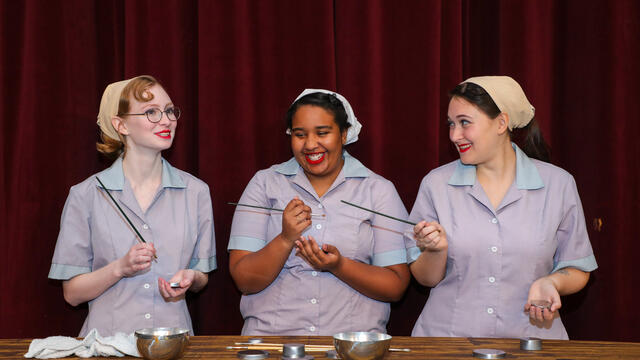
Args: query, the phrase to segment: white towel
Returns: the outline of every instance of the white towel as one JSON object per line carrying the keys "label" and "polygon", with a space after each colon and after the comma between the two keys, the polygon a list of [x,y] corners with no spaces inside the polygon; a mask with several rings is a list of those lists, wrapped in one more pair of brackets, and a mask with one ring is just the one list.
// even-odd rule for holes
{"label": "white towel", "polygon": [[99,356],[116,356],[121,357],[126,355],[140,357],[136,344],[136,339],[134,334],[117,333],[113,336],[107,337],[101,337],[96,329],[92,329],[84,339],[80,340],[70,337],[58,336],[54,336],[43,339],[34,339],[31,343],[28,352],[23,356],[27,358],[38,358],[42,359],[66,357],[72,355],[85,358]]}

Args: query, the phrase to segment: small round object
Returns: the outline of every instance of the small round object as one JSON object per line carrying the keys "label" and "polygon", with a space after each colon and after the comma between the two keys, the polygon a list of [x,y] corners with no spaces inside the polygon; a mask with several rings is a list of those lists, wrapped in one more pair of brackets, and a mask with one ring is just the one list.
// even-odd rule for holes
{"label": "small round object", "polygon": [[261,338],[249,338],[247,342],[250,344],[259,344],[263,342],[263,339]]}
{"label": "small round object", "polygon": [[337,354],[336,350],[328,350],[327,352],[326,350],[325,356],[330,359],[340,359],[339,355]]}
{"label": "small round object", "polygon": [[495,349],[476,349],[474,350],[473,351],[473,357],[484,359],[498,359],[505,358],[506,354],[504,351]]}
{"label": "small round object", "polygon": [[297,358],[301,358],[305,356],[305,348],[304,344],[296,343],[289,343],[283,345],[283,358],[291,358],[295,359]]}
{"label": "small round object", "polygon": [[522,350],[533,351],[542,350],[542,341],[540,338],[530,337],[526,337],[528,338],[524,338],[520,339],[520,349]]}
{"label": "small round object", "polygon": [[551,306],[551,302],[550,302],[546,300],[532,300],[531,303],[532,306],[542,309],[548,309],[550,312]]}
{"label": "small round object", "polygon": [[251,360],[260,359],[267,359],[269,355],[270,354],[266,351],[262,350],[243,350],[237,352],[237,357],[241,359]]}

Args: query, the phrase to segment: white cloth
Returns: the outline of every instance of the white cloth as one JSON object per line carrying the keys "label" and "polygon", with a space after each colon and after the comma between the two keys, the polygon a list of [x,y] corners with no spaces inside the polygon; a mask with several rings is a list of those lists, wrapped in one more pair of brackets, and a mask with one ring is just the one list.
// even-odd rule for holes
{"label": "white cloth", "polygon": [[[323,89],[304,89],[293,102],[294,103],[302,97],[312,93],[318,92],[333,95],[339,100],[340,100],[344,107],[347,115],[347,122],[351,125],[347,131],[347,138],[345,144],[346,145],[356,142],[358,139],[358,134],[360,133],[362,126],[360,122],[358,121],[352,108],[350,104],[344,96],[335,92]],[[291,129],[287,129],[286,132],[289,136],[291,133]]]}
{"label": "white cloth", "polygon": [[121,357],[127,355],[132,356],[141,357],[137,349],[136,340],[134,334],[117,333],[113,336],[105,337],[100,336],[97,329],[92,329],[83,340],[77,340],[76,338],[61,336],[53,336],[42,339],[35,339],[31,342],[28,352],[23,356],[27,358],[38,358],[42,359],[72,356],[76,356],[85,358],[99,356],[116,356]]}

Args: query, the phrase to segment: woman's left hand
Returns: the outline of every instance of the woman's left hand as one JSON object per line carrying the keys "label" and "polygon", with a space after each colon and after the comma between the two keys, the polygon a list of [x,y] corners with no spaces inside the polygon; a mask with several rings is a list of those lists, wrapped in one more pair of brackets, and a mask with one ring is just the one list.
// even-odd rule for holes
{"label": "woman's left hand", "polygon": [[[545,327],[550,326],[552,321],[556,315],[556,311],[562,306],[559,294],[553,281],[547,277],[543,277],[535,281],[534,281],[530,288],[527,302],[524,307],[524,311],[529,313],[530,321],[535,325]],[[548,302],[549,307],[540,308],[542,307],[531,305],[536,302],[544,301]]]}
{"label": "woman's left hand", "polygon": [[[171,278],[169,282],[162,278],[158,278],[158,284],[159,290],[164,299],[168,302],[173,302],[178,301],[184,298],[186,291],[190,288],[193,283],[195,279],[195,271],[191,269],[184,269],[179,271]],[[171,288],[170,283],[179,283],[180,287],[176,288]]]}
{"label": "woman's left hand", "polygon": [[331,271],[339,266],[342,260],[342,257],[338,249],[334,246],[327,244],[323,244],[322,248],[320,248],[313,237],[310,235],[306,241],[302,235],[299,240],[296,240],[297,255],[301,257],[315,269],[325,271]]}

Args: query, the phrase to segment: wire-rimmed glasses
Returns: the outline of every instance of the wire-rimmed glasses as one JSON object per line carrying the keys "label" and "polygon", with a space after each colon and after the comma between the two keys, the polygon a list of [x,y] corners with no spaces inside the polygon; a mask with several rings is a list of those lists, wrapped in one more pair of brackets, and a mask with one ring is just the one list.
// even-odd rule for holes
{"label": "wire-rimmed glasses", "polygon": [[163,111],[157,108],[151,108],[147,110],[143,113],[132,113],[120,114],[123,115],[146,115],[149,122],[156,123],[162,119],[163,113],[167,115],[168,119],[172,121],[176,121],[180,118],[181,112],[180,108],[176,107],[172,107]]}

